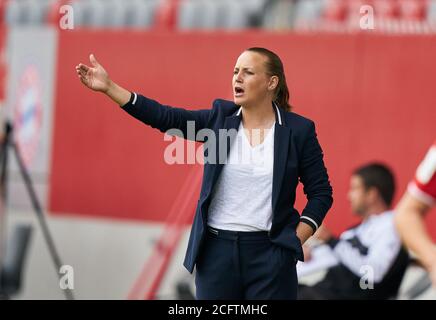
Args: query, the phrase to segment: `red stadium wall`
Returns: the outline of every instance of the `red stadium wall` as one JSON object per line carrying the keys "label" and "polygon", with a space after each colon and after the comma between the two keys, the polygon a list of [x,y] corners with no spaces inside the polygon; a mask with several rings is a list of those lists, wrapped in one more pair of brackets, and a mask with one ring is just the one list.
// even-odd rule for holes
{"label": "red stadium wall", "polygon": [[[436,135],[436,95],[433,90],[436,79],[436,38],[427,36],[311,35],[256,33],[199,33],[181,34],[107,31],[101,32],[74,31],[60,33],[59,42],[51,184],[50,209],[58,214],[69,213],[95,216],[160,221],[165,219],[189,171],[195,167],[191,165],[165,165],[163,158],[164,148],[170,143],[164,141],[161,133],[145,126],[132,118],[102,95],[90,92],[78,80],[73,67],[80,62],[88,63],[88,54],[93,53],[118,84],[170,105],[192,108],[209,108],[214,98],[231,99],[231,84],[232,70],[237,57],[244,48],[255,46],[265,46],[277,52],[284,61],[294,111],[310,118],[316,122],[320,141],[325,152],[325,159],[334,189],[335,202],[326,222],[335,232],[339,232],[356,221],[350,211],[346,197],[350,173],[355,167],[371,160],[382,160],[394,169],[398,181],[397,201],[403,192],[417,165]],[[436,237],[436,217],[434,213],[429,217],[429,226]],[[296,206],[301,209],[306,201],[302,193]]]}
{"label": "red stadium wall", "polygon": [[0,26],[0,103],[2,103],[5,99],[5,93],[7,81],[6,82],[7,73],[6,54],[6,50],[7,30],[5,26],[1,25]]}

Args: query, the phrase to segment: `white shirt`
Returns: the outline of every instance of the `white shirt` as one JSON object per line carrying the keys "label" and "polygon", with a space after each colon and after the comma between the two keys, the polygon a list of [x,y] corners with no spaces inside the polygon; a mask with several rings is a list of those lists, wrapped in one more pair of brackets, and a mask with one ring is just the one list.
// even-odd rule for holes
{"label": "white shirt", "polygon": [[[385,276],[395,260],[402,246],[401,241],[394,224],[394,214],[391,210],[377,215],[372,215],[357,227],[346,231],[340,235],[340,240],[333,250],[335,254],[341,262],[351,270],[355,274],[361,276],[369,267],[373,275],[375,284],[380,282]],[[362,247],[367,249],[367,253],[363,254],[356,246],[351,244],[350,239],[358,239]]]}
{"label": "white shirt", "polygon": [[[269,231],[272,224],[272,205],[271,201],[272,195],[273,162],[274,156],[274,135],[275,123],[266,134],[263,142],[252,147],[246,135],[241,121],[237,136],[230,149],[227,163],[223,168],[213,192],[209,209],[208,226],[219,229],[237,231]],[[259,142],[260,130],[252,130],[252,136]]]}
{"label": "white shirt", "polygon": [[390,210],[377,215],[373,215],[357,226],[342,233],[336,246],[332,249],[327,245],[321,245],[315,248],[311,261],[298,264],[297,269],[300,277],[307,275],[314,271],[318,271],[341,263],[345,266],[358,277],[367,276],[371,276],[375,283],[381,282],[386,276],[395,261],[402,246],[401,241],[394,224],[394,213]]}

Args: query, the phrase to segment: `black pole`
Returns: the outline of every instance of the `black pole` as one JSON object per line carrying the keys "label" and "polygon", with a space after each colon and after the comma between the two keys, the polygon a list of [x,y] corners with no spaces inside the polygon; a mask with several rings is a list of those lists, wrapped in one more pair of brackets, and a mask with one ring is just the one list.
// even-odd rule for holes
{"label": "black pole", "polygon": [[[6,232],[6,209],[7,187],[6,183],[7,179],[7,147],[9,143],[11,127],[10,124],[6,123],[5,128],[3,139],[1,145],[0,164],[1,162],[0,173],[0,277],[2,276],[3,272],[3,265],[5,257],[6,241],[7,241]],[[0,290],[2,285],[1,277],[0,280]]]}
{"label": "black pole", "polygon": [[[19,151],[18,147],[11,139],[13,128],[11,124],[7,122],[6,127],[6,132],[5,143],[7,143],[5,146],[5,153],[4,157],[6,161],[7,147],[9,143],[12,147],[19,167],[19,169],[25,183],[31,202],[39,222],[42,232],[50,253],[51,257],[56,269],[56,273],[60,281],[62,277],[59,272],[63,264],[57,251],[46,220],[44,213],[37,196],[35,191],[33,185],[31,178],[24,164]],[[62,290],[64,293],[67,300],[74,300],[74,294],[69,288]]]}

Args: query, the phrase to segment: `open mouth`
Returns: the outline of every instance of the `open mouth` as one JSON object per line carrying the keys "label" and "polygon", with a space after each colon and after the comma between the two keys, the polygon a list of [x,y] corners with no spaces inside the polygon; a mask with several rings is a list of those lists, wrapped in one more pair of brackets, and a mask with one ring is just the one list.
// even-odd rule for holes
{"label": "open mouth", "polygon": [[243,89],[239,87],[235,87],[234,92],[236,97],[239,97],[243,95],[244,93],[244,89]]}

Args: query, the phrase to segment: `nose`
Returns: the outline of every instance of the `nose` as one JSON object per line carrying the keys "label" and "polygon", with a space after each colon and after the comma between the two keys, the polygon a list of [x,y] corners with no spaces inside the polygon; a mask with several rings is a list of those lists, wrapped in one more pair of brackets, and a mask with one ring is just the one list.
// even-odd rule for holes
{"label": "nose", "polygon": [[242,79],[241,72],[237,72],[239,73],[235,74],[235,81],[239,83],[242,83]]}

